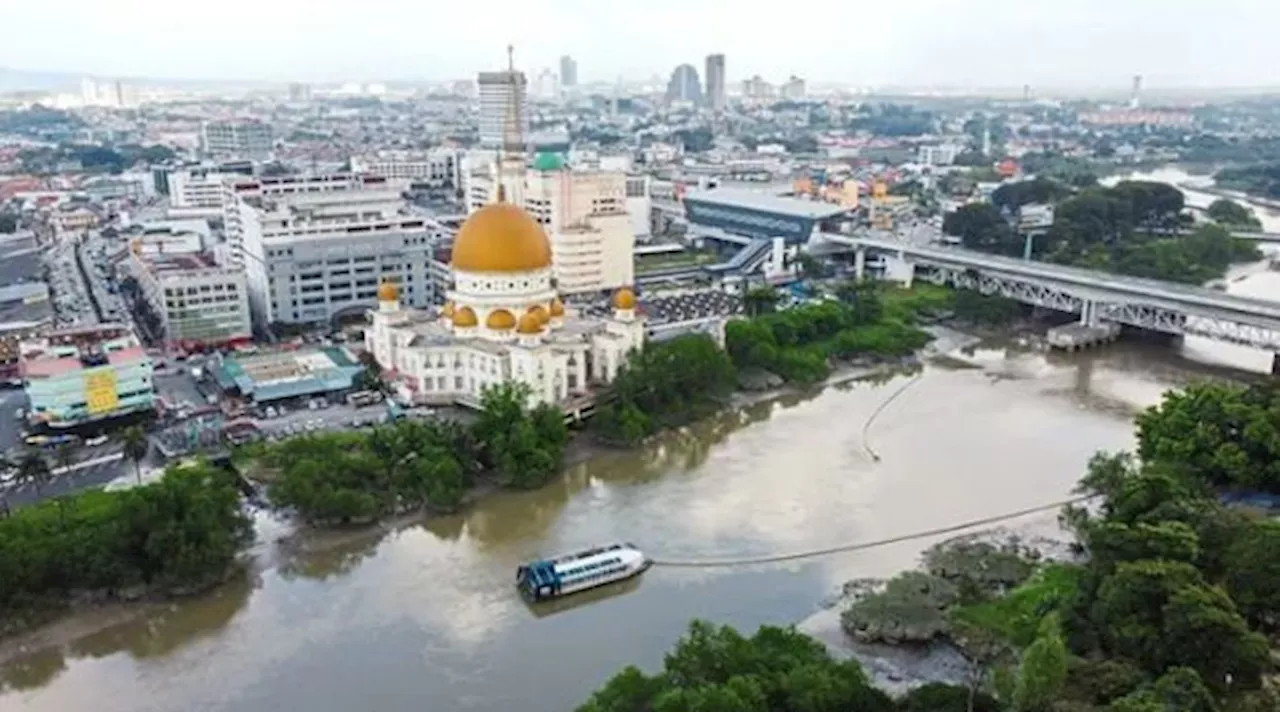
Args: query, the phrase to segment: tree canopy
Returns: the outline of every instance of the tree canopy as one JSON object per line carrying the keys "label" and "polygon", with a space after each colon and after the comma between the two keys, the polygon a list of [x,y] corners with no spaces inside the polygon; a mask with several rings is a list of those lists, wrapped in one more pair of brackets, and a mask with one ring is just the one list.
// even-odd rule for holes
{"label": "tree canopy", "polygon": [[57,602],[80,590],[117,593],[134,588],[188,589],[219,581],[252,534],[250,522],[241,510],[238,491],[228,474],[204,464],[171,468],[159,482],[120,491],[89,491],[52,499],[19,510],[0,521],[0,618],[31,607]]}

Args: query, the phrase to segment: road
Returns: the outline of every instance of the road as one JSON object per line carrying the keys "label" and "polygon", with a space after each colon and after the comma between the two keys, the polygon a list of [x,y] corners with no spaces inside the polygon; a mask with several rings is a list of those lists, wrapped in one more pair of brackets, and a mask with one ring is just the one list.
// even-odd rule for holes
{"label": "road", "polygon": [[[54,473],[49,482],[42,485],[39,490],[27,483],[11,487],[3,491],[3,497],[14,510],[46,499],[90,488],[101,487],[120,477],[131,474],[133,467],[119,458],[112,459],[104,457],[113,453],[109,452],[86,452],[84,456],[87,463],[74,465],[69,473]],[[113,454],[119,455],[117,448]]]}

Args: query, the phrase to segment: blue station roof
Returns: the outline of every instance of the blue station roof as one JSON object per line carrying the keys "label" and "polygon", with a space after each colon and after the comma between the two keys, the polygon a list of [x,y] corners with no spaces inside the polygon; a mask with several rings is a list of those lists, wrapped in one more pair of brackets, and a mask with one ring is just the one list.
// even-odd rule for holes
{"label": "blue station roof", "polygon": [[712,205],[777,214],[789,217],[822,220],[847,212],[846,208],[834,204],[791,197],[775,195],[768,192],[737,188],[722,188],[692,191],[683,198],[687,202],[699,202]]}

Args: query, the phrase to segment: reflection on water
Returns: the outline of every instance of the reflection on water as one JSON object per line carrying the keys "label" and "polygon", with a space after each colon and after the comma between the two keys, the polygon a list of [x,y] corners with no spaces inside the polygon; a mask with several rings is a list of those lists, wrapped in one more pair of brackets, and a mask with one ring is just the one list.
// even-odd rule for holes
{"label": "reflection on water", "polygon": [[[886,575],[912,564],[926,540],[806,562],[715,570],[653,568],[641,577],[532,609],[512,589],[515,567],[530,559],[609,541],[632,540],[654,559],[729,558],[884,538],[1041,504],[1069,492],[1093,451],[1131,446],[1130,412],[1155,402],[1161,391],[1197,374],[1166,347],[1138,342],[1071,356],[1047,356],[1023,343],[994,341],[930,364],[908,389],[901,374],[752,405],[659,437],[635,451],[607,451],[536,492],[496,492],[461,513],[362,532],[310,535],[288,543],[264,542],[255,551],[272,564],[207,596],[146,610],[134,619],[12,657],[0,667],[0,707],[6,710],[128,712],[171,709],[335,712],[374,706],[380,710],[564,710],[625,664],[656,665],[693,616],[747,627],[802,619],[831,588],[853,577]],[[866,454],[870,438],[882,460]]]}
{"label": "reflection on water", "polygon": [[561,598],[537,602],[524,600],[526,607],[533,616],[541,618],[566,612],[585,606],[592,605],[637,591],[641,585],[643,574]]}

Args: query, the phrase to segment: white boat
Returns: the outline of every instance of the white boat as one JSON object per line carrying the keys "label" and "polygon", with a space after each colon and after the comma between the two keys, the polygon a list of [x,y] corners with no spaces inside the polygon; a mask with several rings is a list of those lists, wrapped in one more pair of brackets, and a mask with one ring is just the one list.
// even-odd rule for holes
{"label": "white boat", "polygon": [[636,547],[628,543],[623,543],[593,548],[548,559],[536,561],[520,566],[517,571],[516,582],[521,593],[535,601],[561,597],[639,575],[653,563]]}

